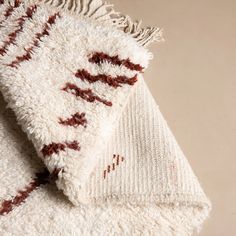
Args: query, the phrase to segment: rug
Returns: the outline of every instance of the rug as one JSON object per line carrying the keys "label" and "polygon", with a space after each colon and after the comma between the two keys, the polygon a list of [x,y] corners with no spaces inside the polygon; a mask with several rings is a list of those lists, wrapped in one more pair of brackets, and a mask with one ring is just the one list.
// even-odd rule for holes
{"label": "rug", "polygon": [[0,0],[0,90],[2,94],[0,101],[0,144],[1,162],[0,217],[1,235],[191,235],[195,230],[199,231],[203,222],[207,217],[211,206],[183,153],[176,141],[144,81],[143,74],[153,56],[147,48],[149,43],[162,41],[162,30],[155,27],[142,28],[141,22],[134,22],[128,17],[114,11],[113,7],[99,0],[47,1],[12,1]]}

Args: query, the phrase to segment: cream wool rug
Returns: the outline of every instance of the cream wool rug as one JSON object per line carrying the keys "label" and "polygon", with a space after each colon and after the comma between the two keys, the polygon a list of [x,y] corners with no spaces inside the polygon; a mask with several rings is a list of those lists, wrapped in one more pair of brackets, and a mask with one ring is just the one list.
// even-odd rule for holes
{"label": "cream wool rug", "polygon": [[0,235],[7,235],[191,235],[195,230],[199,230],[210,209],[210,204],[150,93],[142,76],[152,56],[146,47],[150,42],[162,40],[161,30],[153,27],[141,28],[139,23],[134,23],[129,18],[114,11],[112,7],[98,0],[42,1],[15,1],[0,0],[0,89],[2,93],[0,100],[0,221]]}

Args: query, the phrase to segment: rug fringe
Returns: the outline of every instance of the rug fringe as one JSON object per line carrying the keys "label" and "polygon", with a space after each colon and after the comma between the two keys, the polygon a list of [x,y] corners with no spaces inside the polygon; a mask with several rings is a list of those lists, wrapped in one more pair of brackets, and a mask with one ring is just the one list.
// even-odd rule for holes
{"label": "rug fringe", "polygon": [[123,29],[125,33],[128,33],[134,38],[143,46],[145,46],[153,42],[159,42],[164,41],[163,36],[163,30],[157,27],[149,27],[143,28],[141,27],[142,23],[141,19],[140,21],[133,22],[129,16],[126,16],[125,19],[125,25],[124,29]]}
{"label": "rug fringe", "polygon": [[[114,10],[113,4],[109,4],[100,0],[37,0],[41,3],[45,3],[51,6],[68,11],[81,17],[87,19],[91,19],[104,25],[111,25],[119,29],[124,31],[126,33],[131,35],[140,45],[145,46],[153,42],[159,42],[164,41],[163,36],[163,30],[157,27],[150,27],[142,28],[141,25],[142,21],[132,21],[130,17],[122,14]],[[33,0],[28,0],[30,2],[36,2]]]}

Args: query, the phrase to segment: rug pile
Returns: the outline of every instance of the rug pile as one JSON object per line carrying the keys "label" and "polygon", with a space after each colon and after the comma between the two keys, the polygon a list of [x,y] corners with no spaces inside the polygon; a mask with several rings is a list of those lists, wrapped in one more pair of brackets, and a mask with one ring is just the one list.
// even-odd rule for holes
{"label": "rug pile", "polygon": [[144,81],[143,74],[152,56],[146,47],[149,43],[162,41],[162,31],[158,28],[152,27],[142,28],[140,22],[133,22],[130,18],[114,11],[113,7],[99,0],[0,0],[0,168],[0,235],[168,235],[191,235],[195,230],[199,231],[210,210],[210,203],[176,141]]}

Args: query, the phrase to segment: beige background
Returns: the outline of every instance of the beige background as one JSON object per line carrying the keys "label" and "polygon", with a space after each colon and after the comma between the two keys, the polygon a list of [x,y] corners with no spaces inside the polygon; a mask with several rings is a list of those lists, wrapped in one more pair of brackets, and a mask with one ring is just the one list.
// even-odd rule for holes
{"label": "beige background", "polygon": [[164,28],[166,42],[158,45],[154,45],[150,47],[155,57],[145,75],[146,80],[153,94],[179,143],[189,160],[203,187],[213,204],[213,208],[210,219],[205,224],[200,236],[236,236],[236,157],[234,148],[236,144],[236,0],[230,0],[128,0],[111,0],[115,5],[117,10],[123,13],[131,15],[134,19],[143,19],[144,25],[155,25]]}

